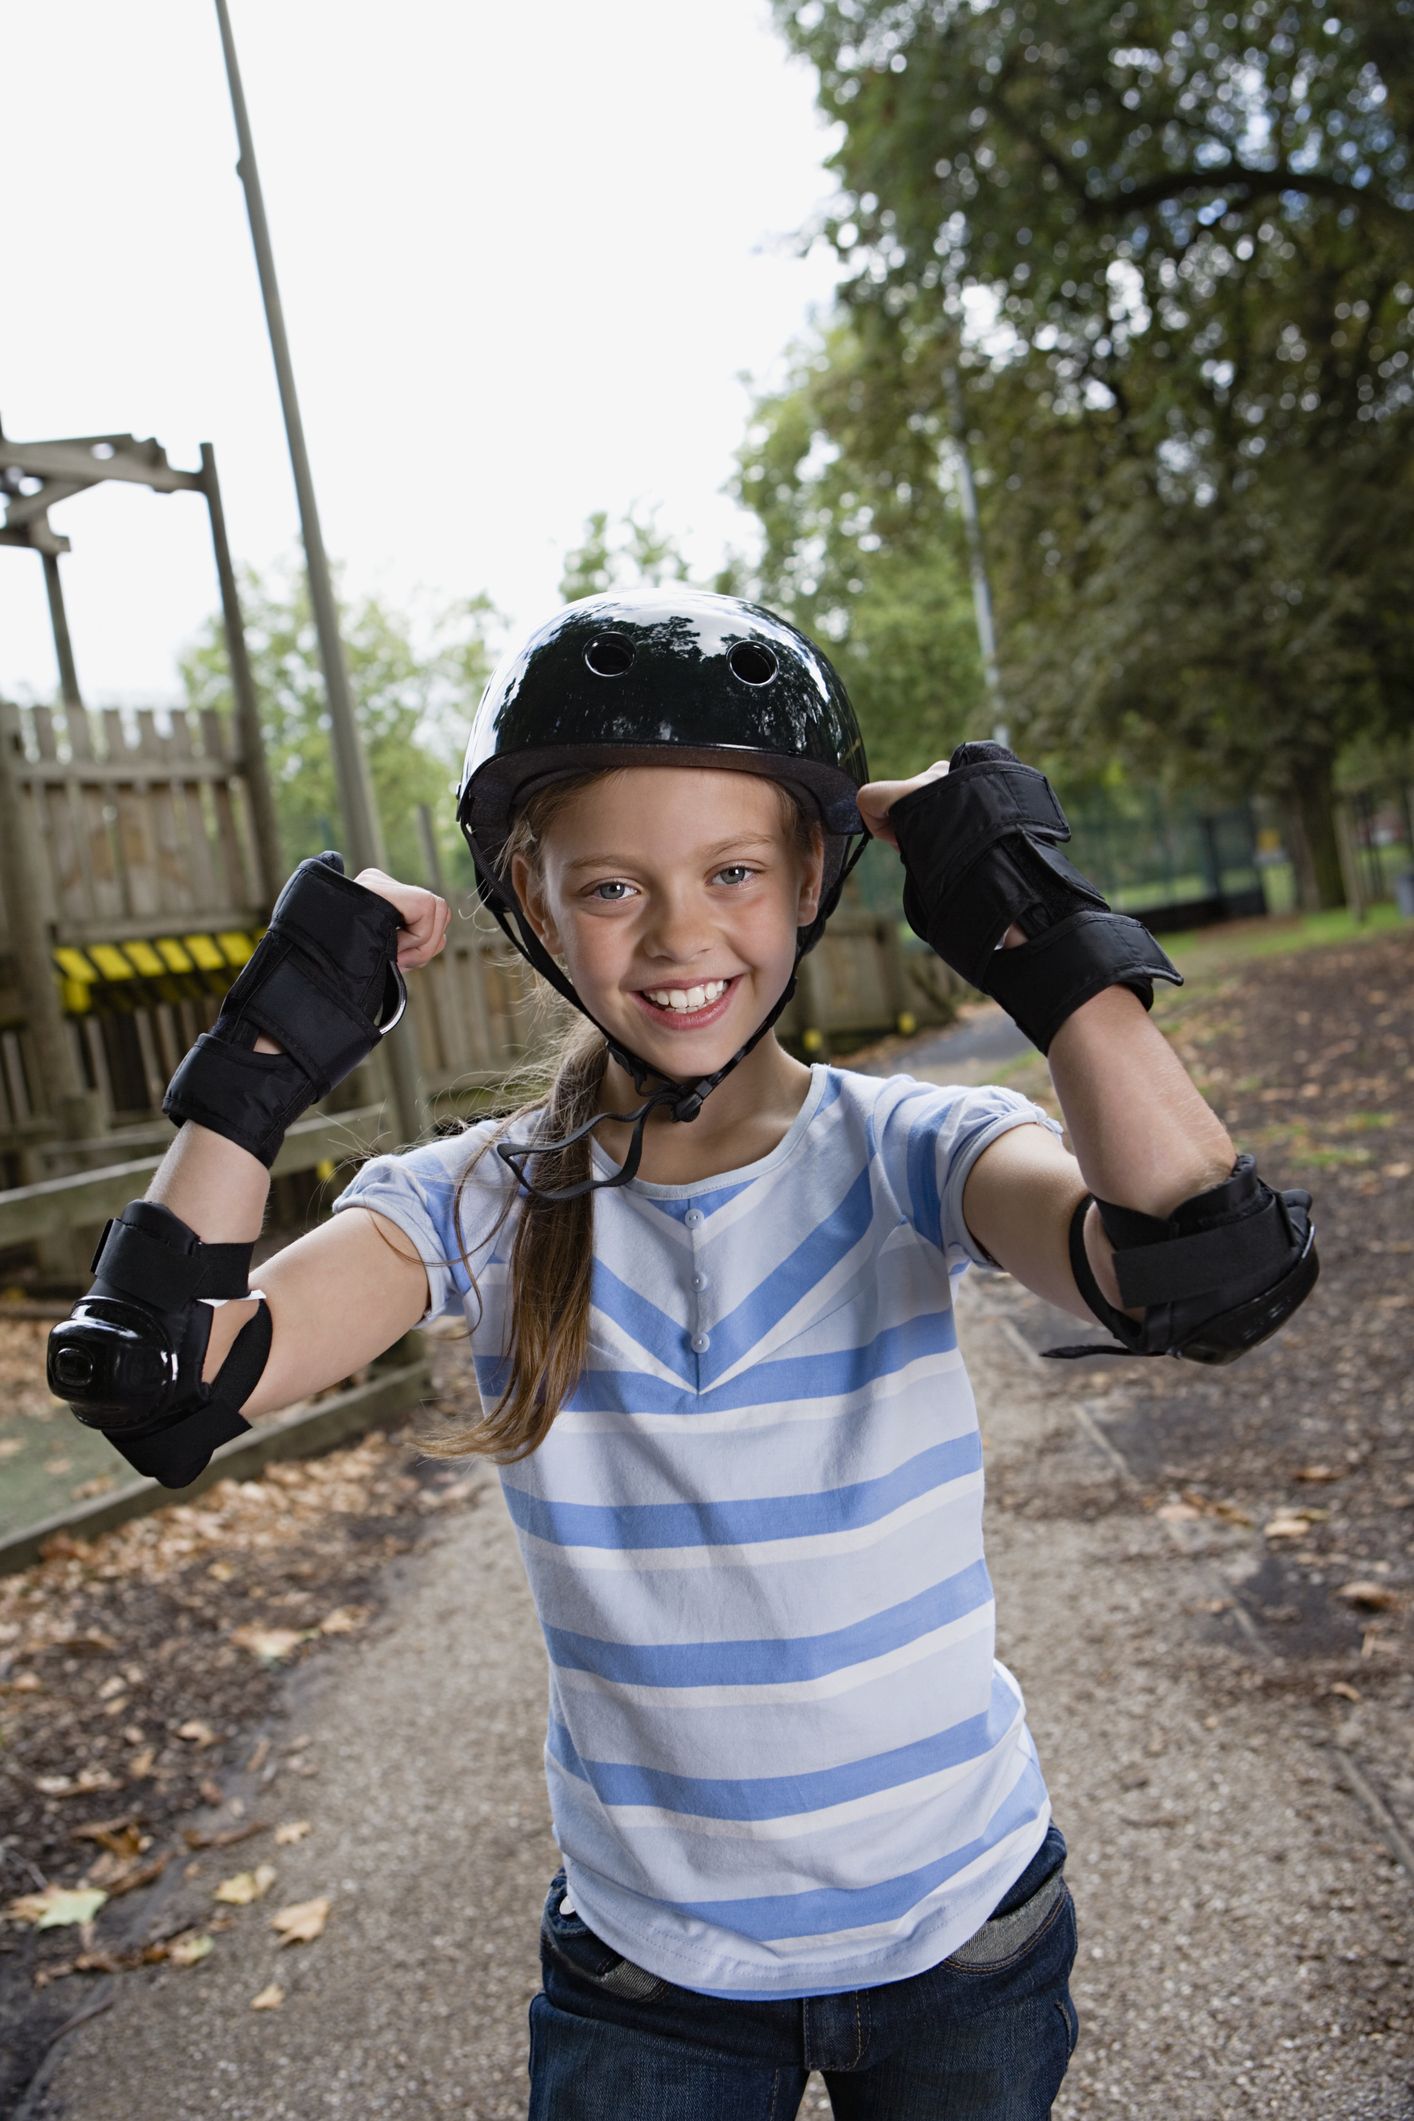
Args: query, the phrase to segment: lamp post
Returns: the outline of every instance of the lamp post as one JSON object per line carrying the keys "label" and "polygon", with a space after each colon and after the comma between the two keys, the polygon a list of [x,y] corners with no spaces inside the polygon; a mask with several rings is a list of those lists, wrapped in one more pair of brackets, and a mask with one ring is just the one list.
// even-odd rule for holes
{"label": "lamp post", "polygon": [[[309,463],[260,180],[226,0],[215,1],[239,149],[237,171],[244,190],[297,497],[312,607],[327,695],[343,829],[353,870],[384,865],[382,842],[366,763],[356,728],[333,591]],[[389,1066],[400,1133],[404,1141],[416,1139],[423,1131],[415,1025],[409,1013],[398,1028],[398,1037],[384,1041],[378,1050]]]}

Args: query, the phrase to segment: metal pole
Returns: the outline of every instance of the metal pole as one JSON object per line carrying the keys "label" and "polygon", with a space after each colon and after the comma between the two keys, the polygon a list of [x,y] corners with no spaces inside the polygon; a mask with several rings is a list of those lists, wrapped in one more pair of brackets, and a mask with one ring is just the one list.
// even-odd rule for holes
{"label": "metal pole", "polygon": [[[349,871],[385,864],[367,769],[357,735],[334,598],[306,448],[262,192],[226,0],[215,0],[239,148],[238,175],[243,185],[285,423],[301,521],[312,606],[327,691]],[[413,1141],[423,1132],[415,1027],[409,1011],[393,1036],[377,1050],[389,1066],[402,1139]]]}
{"label": "metal pole", "polygon": [[986,686],[993,717],[993,742],[1008,744],[1004,705],[997,662],[991,595],[967,431],[961,378],[955,361],[945,363],[945,379],[951,414],[952,433],[958,464],[963,515],[968,547],[976,625]]}
{"label": "metal pole", "polygon": [[247,649],[237,587],[227,536],[214,450],[208,442],[200,445],[204,494],[207,499],[234,699],[236,728],[249,799],[259,872],[256,890],[264,903],[272,906],[286,875],[276,811],[267,769],[255,687]]}
{"label": "metal pole", "polygon": [[65,608],[57,554],[45,550],[42,555],[44,572],[60,679],[61,698],[66,709],[83,711]]}

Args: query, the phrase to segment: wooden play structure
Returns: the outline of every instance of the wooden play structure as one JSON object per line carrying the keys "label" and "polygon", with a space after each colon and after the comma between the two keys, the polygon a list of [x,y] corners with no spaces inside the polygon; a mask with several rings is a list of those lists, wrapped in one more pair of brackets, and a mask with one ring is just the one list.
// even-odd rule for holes
{"label": "wooden play structure", "polygon": [[[92,1246],[106,1218],[142,1190],[173,1137],[160,1098],[183,1053],[214,1020],[222,995],[254,948],[290,867],[279,841],[212,450],[203,444],[198,471],[173,468],[157,443],[116,434],[19,445],[0,436],[1,543],[37,551],[43,560],[60,680],[58,707],[0,704],[0,1262],[34,1254],[47,1281],[85,1283]],[[82,703],[68,635],[58,560],[70,543],[50,526],[48,509],[107,479],[201,495],[208,507],[232,678],[233,712],[89,709]],[[482,1111],[508,1068],[526,1059],[541,1019],[528,1005],[536,979],[471,893],[459,893],[448,949],[411,982],[409,1018],[415,1024],[419,1099],[428,1127]],[[951,1008],[946,968],[901,951],[897,923],[848,895],[821,944],[802,964],[798,993],[781,1020],[782,1037],[812,1057],[874,1033],[946,1020]],[[384,1056],[376,1053],[291,1131],[273,1171],[272,1222],[305,1223],[312,1212],[310,1180],[343,1182],[363,1155],[398,1142]],[[420,818],[427,884],[449,898],[427,811]]]}

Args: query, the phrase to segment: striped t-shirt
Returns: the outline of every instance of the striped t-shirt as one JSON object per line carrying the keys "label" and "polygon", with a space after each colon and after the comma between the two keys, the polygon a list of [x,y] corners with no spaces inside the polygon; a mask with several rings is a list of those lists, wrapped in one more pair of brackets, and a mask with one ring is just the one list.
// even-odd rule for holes
{"label": "striped t-shirt", "polygon": [[[994,1599],[982,1548],[983,1462],[975,1402],[957,1337],[950,1282],[970,1265],[998,1272],[963,1224],[962,1189],[977,1154],[1012,1125],[1059,1126],[1037,1105],[1004,1087],[943,1087],[816,1064],[800,1111],[774,1150],[754,1163],[684,1185],[639,1180],[595,1193],[589,1353],[583,1378],[534,1454],[498,1471],[548,1649],[547,1775],[552,1823],[576,1911],[615,1951],[679,1985],[727,1999],[799,1998],[903,1979],[938,1963],[979,1928],[1045,1840],[1051,1808],[1017,1681],[994,1656]],[[492,1129],[487,1123],[366,1163],[333,1206],[373,1206],[410,1235],[429,1264],[430,1318],[465,1309],[478,1384],[488,1406],[504,1390],[509,1251],[517,1213],[485,1244],[511,1175],[491,1149],[466,1185],[461,1219],[478,1295],[457,1255],[452,1199],[471,1152]],[[593,1142],[596,1172],[618,1168]]]}

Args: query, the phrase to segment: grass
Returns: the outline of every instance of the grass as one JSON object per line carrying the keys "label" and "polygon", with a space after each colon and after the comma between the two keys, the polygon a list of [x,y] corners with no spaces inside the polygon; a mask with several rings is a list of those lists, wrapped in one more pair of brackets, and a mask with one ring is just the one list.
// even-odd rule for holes
{"label": "grass", "polygon": [[1200,974],[1217,971],[1257,958],[1360,941],[1402,930],[1414,938],[1414,925],[1391,903],[1378,903],[1359,921],[1347,907],[1316,913],[1236,922],[1159,936],[1159,943],[1181,972]]}

